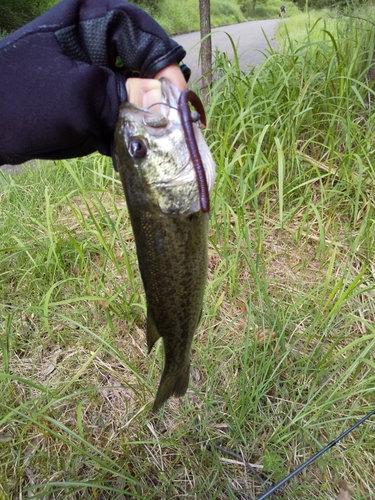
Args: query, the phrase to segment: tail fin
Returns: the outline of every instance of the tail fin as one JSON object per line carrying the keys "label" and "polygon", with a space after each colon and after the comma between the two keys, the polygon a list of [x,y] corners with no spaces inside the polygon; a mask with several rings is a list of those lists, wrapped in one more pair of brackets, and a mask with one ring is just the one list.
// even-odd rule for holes
{"label": "tail fin", "polygon": [[152,411],[154,414],[160,409],[170,396],[182,397],[186,392],[189,384],[190,364],[189,362],[186,366],[178,367],[178,370],[173,370],[169,369],[168,371],[164,370],[158,389]]}

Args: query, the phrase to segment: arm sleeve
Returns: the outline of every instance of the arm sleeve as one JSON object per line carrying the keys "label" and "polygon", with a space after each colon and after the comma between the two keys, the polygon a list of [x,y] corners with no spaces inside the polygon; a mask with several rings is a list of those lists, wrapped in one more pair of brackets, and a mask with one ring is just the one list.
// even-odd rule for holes
{"label": "arm sleeve", "polygon": [[180,62],[186,54],[183,48],[167,36],[163,29],[147,14],[137,7],[120,0],[64,0],[40,17],[0,41],[0,165],[6,163],[19,163],[32,158],[51,159],[69,158],[86,155],[98,149],[104,154],[110,155],[110,145],[118,115],[119,105],[126,99],[125,80],[130,76],[151,78],[160,70],[173,63]]}

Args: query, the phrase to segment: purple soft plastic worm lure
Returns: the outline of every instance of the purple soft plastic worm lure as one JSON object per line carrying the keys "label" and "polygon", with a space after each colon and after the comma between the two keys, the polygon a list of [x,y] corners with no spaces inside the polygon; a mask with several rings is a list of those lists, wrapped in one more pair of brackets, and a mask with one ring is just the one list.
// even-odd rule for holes
{"label": "purple soft plastic worm lure", "polygon": [[206,175],[200,154],[198,148],[193,128],[193,125],[189,103],[193,106],[200,116],[200,121],[204,127],[206,124],[206,119],[203,105],[199,98],[193,91],[186,89],[181,94],[178,101],[178,111],[180,115],[181,122],[189,152],[196,174],[199,193],[200,205],[203,213],[209,213],[210,207],[209,193]]}

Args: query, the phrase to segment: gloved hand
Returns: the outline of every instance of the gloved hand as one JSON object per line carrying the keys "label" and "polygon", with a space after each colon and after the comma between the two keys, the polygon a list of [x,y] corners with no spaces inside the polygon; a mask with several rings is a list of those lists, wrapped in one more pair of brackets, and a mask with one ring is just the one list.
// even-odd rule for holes
{"label": "gloved hand", "polygon": [[[166,68],[180,62],[186,54],[183,48],[168,37],[164,31],[150,16],[140,9],[121,0],[62,0],[60,3],[35,20],[0,41],[0,165],[6,163],[20,163],[32,158],[51,159],[69,158],[86,155],[98,149],[101,153],[110,155],[112,137],[117,119],[119,106],[126,98],[125,81],[130,77],[151,78],[162,75]],[[185,66],[186,76],[190,72]]]}

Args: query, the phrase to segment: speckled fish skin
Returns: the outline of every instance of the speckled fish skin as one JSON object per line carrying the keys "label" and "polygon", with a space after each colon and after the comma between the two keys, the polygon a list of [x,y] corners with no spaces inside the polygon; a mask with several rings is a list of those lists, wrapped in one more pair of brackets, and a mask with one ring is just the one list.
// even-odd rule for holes
{"label": "speckled fish skin", "polygon": [[[115,136],[115,157],[124,189],[135,239],[139,264],[147,301],[147,344],[149,353],[156,341],[162,336],[165,350],[165,366],[152,411],[157,412],[171,395],[181,397],[186,393],[189,381],[191,344],[201,316],[207,274],[208,232],[208,219],[200,210],[197,184],[177,112],[164,105],[167,120],[147,110],[125,103],[121,108]],[[168,82],[163,81],[163,92],[166,102],[177,108],[178,90]],[[206,150],[205,170],[209,170],[209,183],[212,191],[215,167],[211,156]],[[142,147],[147,149],[145,156],[135,157],[143,154]]]}

